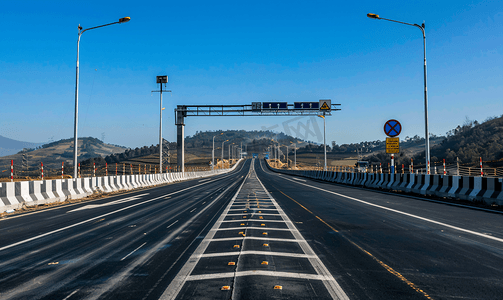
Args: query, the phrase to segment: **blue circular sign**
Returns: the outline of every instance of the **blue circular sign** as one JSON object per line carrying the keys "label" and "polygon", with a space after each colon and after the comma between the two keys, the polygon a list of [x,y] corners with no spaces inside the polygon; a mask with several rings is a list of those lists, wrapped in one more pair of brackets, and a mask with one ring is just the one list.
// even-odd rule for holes
{"label": "blue circular sign", "polygon": [[392,119],[386,122],[384,126],[384,131],[386,135],[390,137],[394,137],[398,136],[401,132],[402,128],[400,122],[396,120]]}

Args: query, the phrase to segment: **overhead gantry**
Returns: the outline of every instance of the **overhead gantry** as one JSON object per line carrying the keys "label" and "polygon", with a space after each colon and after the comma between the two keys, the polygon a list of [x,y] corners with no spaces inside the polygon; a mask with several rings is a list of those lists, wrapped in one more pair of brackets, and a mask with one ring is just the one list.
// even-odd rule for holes
{"label": "overhead gantry", "polygon": [[301,116],[318,115],[331,116],[331,112],[341,110],[336,107],[341,104],[331,104],[331,99],[325,99],[314,102],[295,102],[291,105],[286,102],[254,102],[250,105],[178,105],[175,111],[175,124],[177,127],[177,164],[182,172],[184,172],[184,134],[185,118],[192,116],[220,117],[223,116]]}

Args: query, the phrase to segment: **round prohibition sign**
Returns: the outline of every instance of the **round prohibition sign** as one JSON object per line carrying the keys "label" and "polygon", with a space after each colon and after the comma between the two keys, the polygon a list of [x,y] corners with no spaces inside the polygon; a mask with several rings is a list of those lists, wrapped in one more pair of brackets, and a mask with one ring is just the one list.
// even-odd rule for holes
{"label": "round prohibition sign", "polygon": [[384,126],[384,131],[386,135],[390,137],[394,137],[398,136],[401,132],[402,128],[400,122],[396,120],[392,119],[386,122]]}

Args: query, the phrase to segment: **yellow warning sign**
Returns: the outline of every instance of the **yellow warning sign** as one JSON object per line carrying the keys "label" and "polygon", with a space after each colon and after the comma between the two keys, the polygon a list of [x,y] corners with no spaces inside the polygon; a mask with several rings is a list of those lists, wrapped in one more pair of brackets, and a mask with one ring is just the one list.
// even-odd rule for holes
{"label": "yellow warning sign", "polygon": [[386,153],[391,154],[399,153],[399,139],[398,137],[394,138],[388,138],[390,137],[386,138]]}
{"label": "yellow warning sign", "polygon": [[319,100],[320,111],[321,110],[326,111],[330,111],[331,109],[331,100],[329,99],[327,100]]}

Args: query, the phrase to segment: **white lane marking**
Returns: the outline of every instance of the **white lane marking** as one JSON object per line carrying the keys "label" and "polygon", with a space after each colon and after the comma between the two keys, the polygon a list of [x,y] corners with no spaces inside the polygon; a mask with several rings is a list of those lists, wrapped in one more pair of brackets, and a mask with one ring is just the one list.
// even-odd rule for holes
{"label": "white lane marking", "polygon": [[216,257],[240,255],[261,255],[282,256],[286,257],[303,258],[314,258],[314,256],[310,256],[306,254],[300,253],[291,253],[279,252],[265,251],[261,251],[245,250],[247,251],[236,252],[232,252],[212,253],[204,254],[200,257],[206,258],[209,257]]}
{"label": "white lane marking", "polygon": [[166,227],[167,228],[169,228],[178,222],[180,220],[176,220],[175,222]]}
{"label": "white lane marking", "polygon": [[[285,223],[285,221],[283,220],[274,220],[256,219],[241,219],[237,220],[223,220],[222,223],[233,222],[241,222],[239,223],[252,221],[257,222],[278,222]],[[291,221],[290,222],[291,224]]]}
{"label": "white lane marking", "polygon": [[291,178],[298,181],[306,182],[306,180],[301,179],[293,177]]}
{"label": "white lane marking", "polygon": [[103,207],[118,204],[125,203],[131,201],[137,200],[141,197],[147,195],[149,195],[149,193],[145,193],[147,194],[143,194],[130,197],[122,199],[119,199],[114,201],[101,204],[96,204],[86,205],[73,210],[68,211],[67,213],[83,210],[95,208],[99,207]]}
{"label": "white lane marking", "polygon": [[289,229],[287,228],[279,228],[261,227],[234,227],[230,228],[220,228],[216,229],[216,231],[220,231],[235,230],[242,230],[247,229],[245,230],[253,229],[271,231],[272,229],[272,231],[276,230],[277,231],[289,231]]}
{"label": "white lane marking", "polygon": [[248,213],[232,214],[228,214],[225,216],[241,216],[249,214],[264,216],[281,216],[278,214],[272,214],[260,213],[254,212],[250,212]]}
{"label": "white lane marking", "polygon": [[332,278],[321,275],[315,274],[296,273],[290,272],[263,271],[253,270],[255,271],[242,271],[223,273],[219,273],[199,275],[192,275],[188,276],[187,281],[204,280],[210,279],[225,278],[239,277],[246,276],[269,276],[291,278],[302,279],[317,280],[330,281]]}
{"label": "white lane marking", "polygon": [[[389,211],[404,215],[435,224],[447,227],[452,229],[471,234],[500,242],[503,242],[503,239],[491,236],[485,234],[462,228],[437,221],[423,217],[401,211],[394,209],[371,203],[355,198],[338,193],[320,188],[319,187],[311,186],[307,184],[299,183],[311,188],[319,190],[336,195],[337,196],[345,198],[365,204],[371,206],[383,209]],[[291,181],[290,179],[282,177],[283,179]]]}
{"label": "white lane marking", "polygon": [[242,237],[221,238],[215,238],[210,240],[214,242],[225,241],[244,240],[266,240],[271,241],[290,242],[294,242],[301,243],[305,240],[299,239],[292,239],[274,238],[270,238],[266,236],[262,237],[244,237],[240,236]]}
{"label": "white lane marking", "polygon": [[274,204],[278,210],[284,220],[290,222],[285,222],[290,229],[296,239],[303,240],[299,244],[302,249],[307,255],[312,255],[316,258],[308,258],[311,264],[319,275],[321,275],[328,279],[322,281],[333,299],[349,299],[339,284],[331,274],[327,268],[322,262],[312,249],[308,243],[304,239],[301,234],[292,222],[291,222],[289,217],[285,214],[283,210],[272,196],[266,189],[265,187],[257,176],[257,179],[262,188]]}
{"label": "white lane marking", "polygon": [[157,200],[161,199],[164,197],[173,195],[201,186],[207,183],[204,183],[196,185],[180,190],[176,191],[172,193],[155,198],[138,203],[134,204],[130,206],[126,207],[95,217],[65,227],[32,237],[25,240],[14,243],[0,248],[0,251],[31,241],[68,229],[72,228],[76,226],[84,224],[106,216],[114,214],[125,210],[131,208],[144,204]]}
{"label": "white lane marking", "polygon": [[146,242],[144,243],[134,250],[120,260],[121,261],[125,260],[125,259],[138,250],[146,244]]}
{"label": "white lane marking", "polygon": [[197,181],[199,182],[199,183],[207,181],[213,179],[211,178],[207,179]]}
{"label": "white lane marking", "polygon": [[195,208],[191,210],[190,213],[191,213],[197,209],[198,208]]}
{"label": "white lane marking", "polygon": [[171,299],[175,299],[185,283],[188,277],[192,272],[198,262],[200,257],[205,251],[215,234],[214,230],[220,226],[233,203],[237,197],[250,173],[249,171],[247,175],[239,187],[236,193],[231,200],[225,209],[211,229],[200,244],[193,253],[189,259],[168,286],[159,299],[162,300]]}
{"label": "white lane marking", "polygon": [[63,299],[63,300],[67,300],[68,299],[80,290],[81,289],[78,289],[74,291],[73,292]]}
{"label": "white lane marking", "polygon": [[257,211],[277,211],[276,209],[272,209],[258,208],[249,208],[245,209],[239,208],[237,209],[230,209],[230,211],[242,211],[246,210],[250,212],[251,213],[255,213]]}

